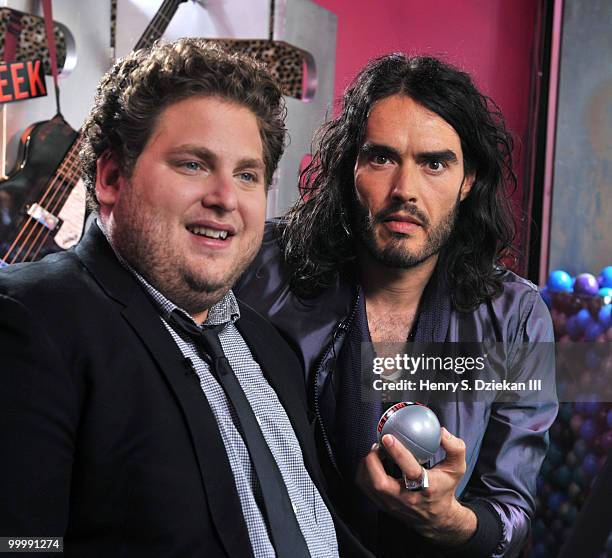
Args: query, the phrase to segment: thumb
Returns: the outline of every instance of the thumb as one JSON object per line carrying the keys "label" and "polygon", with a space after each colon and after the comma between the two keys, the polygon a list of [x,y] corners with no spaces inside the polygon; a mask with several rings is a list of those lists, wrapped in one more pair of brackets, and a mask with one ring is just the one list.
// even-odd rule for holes
{"label": "thumb", "polygon": [[442,427],[441,430],[441,447],[445,450],[446,454],[445,464],[461,474],[465,473],[466,465],[465,457],[466,447],[464,442],[462,439],[452,435],[446,428]]}

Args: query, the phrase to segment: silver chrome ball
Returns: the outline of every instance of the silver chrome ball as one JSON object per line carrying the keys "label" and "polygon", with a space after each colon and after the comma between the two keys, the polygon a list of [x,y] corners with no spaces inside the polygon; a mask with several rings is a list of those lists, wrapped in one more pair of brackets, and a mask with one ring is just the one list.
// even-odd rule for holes
{"label": "silver chrome ball", "polygon": [[379,444],[384,435],[391,434],[411,452],[421,465],[432,459],[440,446],[441,436],[440,424],[437,417],[433,411],[422,404],[410,402],[401,402],[392,406],[382,415],[377,428]]}

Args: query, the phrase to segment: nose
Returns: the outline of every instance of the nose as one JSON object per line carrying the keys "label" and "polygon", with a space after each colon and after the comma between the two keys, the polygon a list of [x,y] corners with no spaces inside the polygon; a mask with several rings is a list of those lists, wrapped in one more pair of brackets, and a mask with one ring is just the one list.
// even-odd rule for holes
{"label": "nose", "polygon": [[417,169],[410,165],[404,164],[398,166],[394,175],[390,194],[394,201],[400,201],[404,203],[408,202],[415,204],[418,202],[418,192],[419,190],[418,175]]}
{"label": "nose", "polygon": [[201,198],[201,202],[204,207],[211,208],[221,212],[231,212],[238,208],[238,200],[234,178],[232,174],[219,171],[210,176],[203,187],[203,192]]}

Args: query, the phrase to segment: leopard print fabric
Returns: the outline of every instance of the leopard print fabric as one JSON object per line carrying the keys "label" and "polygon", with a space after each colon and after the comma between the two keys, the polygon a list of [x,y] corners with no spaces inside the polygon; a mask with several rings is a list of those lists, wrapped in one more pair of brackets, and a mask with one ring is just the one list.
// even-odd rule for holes
{"label": "leopard print fabric", "polygon": [[308,53],[292,45],[279,41],[272,41],[261,39],[253,39],[251,40],[212,40],[208,42],[216,44],[229,51],[236,51],[248,55],[265,64],[278,82],[284,94],[302,100],[303,93],[304,67]]}
{"label": "leopard print fabric", "polygon": [[[21,23],[21,30],[15,54],[15,61],[23,61],[37,59],[42,59],[44,67],[45,74],[52,75],[51,67],[44,22],[44,18],[5,8],[0,8],[0,59],[4,60],[5,36],[12,12],[18,15]],[[57,56],[58,72],[63,68],[66,58],[66,47],[64,33],[54,24],[54,32]]]}

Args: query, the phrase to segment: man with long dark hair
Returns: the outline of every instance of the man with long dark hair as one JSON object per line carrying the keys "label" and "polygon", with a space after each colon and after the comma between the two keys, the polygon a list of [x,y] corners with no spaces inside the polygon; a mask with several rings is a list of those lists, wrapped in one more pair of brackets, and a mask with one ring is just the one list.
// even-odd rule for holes
{"label": "man with long dark hair", "polygon": [[[436,59],[392,54],[370,62],[345,93],[341,115],[323,126],[315,141],[313,161],[303,175],[304,194],[285,217],[269,224],[262,251],[241,282],[240,293],[273,321],[299,354],[305,366],[322,454],[327,457],[329,477],[337,498],[366,544],[380,555],[514,556],[525,542],[534,508],[536,476],[547,448],[547,431],[556,414],[556,402],[446,402],[435,408],[443,426],[442,451],[435,456],[435,466],[427,471],[392,437],[383,438],[384,452],[398,464],[405,479],[389,476],[381,460],[383,449],[373,444],[380,407],[360,399],[361,343],[416,341],[421,343],[498,342],[512,352],[521,344],[552,341],[551,319],[534,285],[504,268],[503,260],[512,255],[513,225],[507,196],[515,183],[511,157],[512,143],[496,105],[478,91],[467,74]],[[544,366],[521,364],[522,378],[551,378],[554,371],[547,360]],[[403,482],[410,481],[422,490],[409,492]],[[361,497],[357,486],[371,498]]]}

